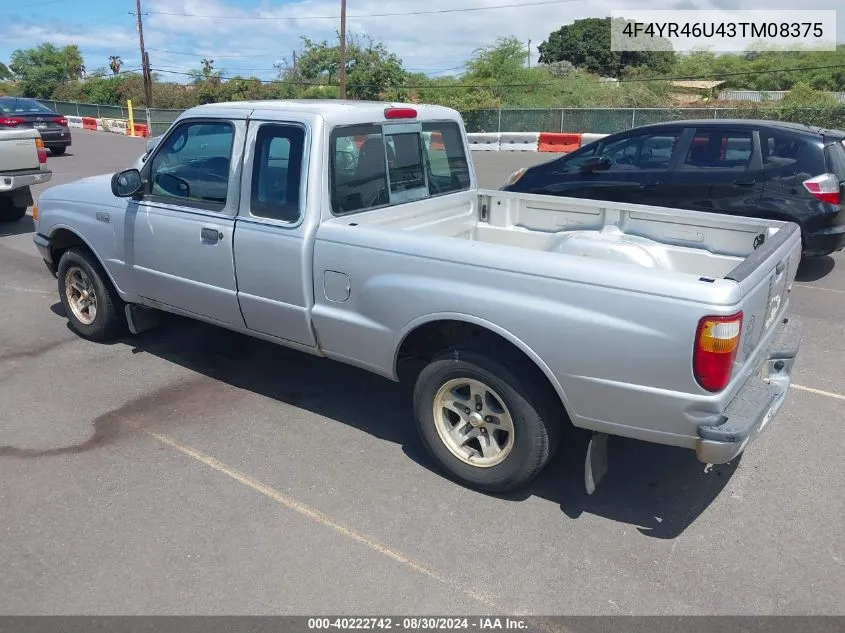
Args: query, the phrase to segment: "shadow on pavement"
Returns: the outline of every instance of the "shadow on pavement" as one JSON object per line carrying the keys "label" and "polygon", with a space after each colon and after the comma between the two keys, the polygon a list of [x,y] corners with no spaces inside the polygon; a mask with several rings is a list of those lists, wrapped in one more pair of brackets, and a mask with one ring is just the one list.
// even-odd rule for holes
{"label": "shadow on pavement", "polygon": [[28,233],[34,233],[35,231],[33,219],[30,215],[26,215],[20,220],[12,222],[0,222],[0,237],[3,237]]}
{"label": "shadow on pavement", "polygon": [[[366,371],[285,348],[199,322],[165,314],[163,323],[156,329],[125,340],[134,353],[148,353],[222,382],[347,424],[379,438],[398,444],[414,462],[439,473],[418,437],[412,421],[411,386],[397,384]],[[707,473],[692,451],[615,438],[609,439],[609,472],[596,494],[589,497],[584,491],[583,464],[588,433],[571,429],[562,440],[557,456],[537,479],[516,494],[497,497],[517,502],[536,495],[557,504],[571,520],[587,513],[636,526],[643,535],[665,539],[676,538],[710,505],[727,483],[738,464],[712,467]]]}
{"label": "shadow on pavement", "polygon": [[823,257],[804,259],[800,264],[796,276],[796,281],[803,282],[814,282],[823,278],[833,271],[835,264],[835,260],[830,256],[823,256]]}

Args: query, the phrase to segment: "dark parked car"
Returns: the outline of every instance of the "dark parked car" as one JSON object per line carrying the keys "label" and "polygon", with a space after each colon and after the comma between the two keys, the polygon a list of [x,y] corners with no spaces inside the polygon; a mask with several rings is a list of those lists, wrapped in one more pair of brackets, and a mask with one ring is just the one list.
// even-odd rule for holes
{"label": "dark parked car", "polygon": [[0,129],[7,128],[36,128],[39,132],[45,147],[51,150],[52,154],[59,155],[64,154],[66,150],[71,144],[72,140],[67,118],[55,112],[34,99],[14,97],[0,97]]}
{"label": "dark parked car", "polygon": [[557,159],[514,172],[503,186],[502,190],[643,204],[796,222],[802,228],[803,256],[823,256],[845,247],[845,132],[798,124],[755,120],[703,120],[699,121],[679,121],[645,126],[610,135]]}

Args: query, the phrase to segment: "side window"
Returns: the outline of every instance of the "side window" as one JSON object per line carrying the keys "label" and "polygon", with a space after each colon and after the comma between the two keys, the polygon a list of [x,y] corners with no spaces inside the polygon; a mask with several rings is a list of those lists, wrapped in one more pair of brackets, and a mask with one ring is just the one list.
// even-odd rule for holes
{"label": "side window", "polygon": [[230,122],[187,122],[180,125],[164,140],[162,145],[151,161],[149,174],[150,194],[165,201],[217,210],[221,210],[227,201],[231,155],[235,129]]}
{"label": "side window", "polygon": [[845,141],[840,141],[829,144],[825,149],[828,165],[827,169],[837,177],[841,182],[845,182]]}
{"label": "side window", "polygon": [[469,167],[462,136],[458,124],[454,122],[427,122],[422,125],[427,165],[429,190],[432,195],[461,191],[469,188],[470,184]]}
{"label": "side window", "polygon": [[747,131],[700,130],[695,134],[684,161],[684,169],[725,169],[742,170],[747,168],[750,163],[753,152],[753,144],[752,133]]}
{"label": "side window", "polygon": [[600,146],[600,142],[596,142],[591,145],[593,146],[586,149],[580,149],[572,153],[564,155],[548,164],[548,171],[561,173],[580,170],[588,160],[595,157]]}
{"label": "side window", "polygon": [[783,186],[794,186],[806,179],[824,173],[824,158],[818,148],[799,136],[786,133],[760,131],[762,161],[767,180],[779,181]]}
{"label": "side window", "polygon": [[613,172],[637,170],[651,170],[668,169],[673,151],[681,135],[681,130],[668,130],[652,134],[640,135],[624,138],[614,142],[604,144],[600,152],[600,156],[610,159],[611,165],[609,171]]}
{"label": "side window", "polygon": [[293,223],[300,219],[302,204],[300,193],[302,180],[305,131],[301,126],[266,124],[261,126],[256,136],[250,199],[250,211],[253,216],[278,220]]}

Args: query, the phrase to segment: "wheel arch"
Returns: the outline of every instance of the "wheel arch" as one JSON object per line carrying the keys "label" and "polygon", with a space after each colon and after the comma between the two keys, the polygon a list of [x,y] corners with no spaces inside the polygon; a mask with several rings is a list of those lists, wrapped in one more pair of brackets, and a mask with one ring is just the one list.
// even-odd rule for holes
{"label": "wheel arch", "polygon": [[50,243],[50,253],[55,270],[58,270],[58,266],[62,255],[68,250],[74,247],[81,247],[91,253],[104,272],[108,281],[119,295],[123,295],[113,276],[97,252],[86,239],[73,229],[64,225],[56,225],[51,230],[49,235]]}
{"label": "wheel arch", "polygon": [[[393,380],[400,380],[400,366],[405,355],[413,356],[420,345],[426,354],[436,354],[449,344],[457,344],[470,341],[480,336],[490,337],[493,341],[499,341],[528,361],[543,376],[554,393],[567,416],[571,421],[570,406],[564,390],[552,371],[537,353],[526,343],[510,331],[496,324],[476,316],[459,313],[433,313],[417,318],[406,325],[399,333],[394,350],[392,372]],[[436,335],[432,342],[431,333],[446,334],[441,338]]]}

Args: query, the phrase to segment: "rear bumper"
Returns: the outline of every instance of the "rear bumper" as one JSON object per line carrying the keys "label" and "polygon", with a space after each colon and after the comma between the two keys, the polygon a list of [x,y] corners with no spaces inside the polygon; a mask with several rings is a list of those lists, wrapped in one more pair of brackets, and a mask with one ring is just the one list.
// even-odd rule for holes
{"label": "rear bumper", "polygon": [[699,461],[712,464],[721,464],[732,460],[744,450],[776,415],[785,401],[790,383],[790,375],[799,349],[802,327],[801,321],[794,317],[787,317],[782,320],[757,372],[750,377],[724,411],[721,422],[716,425],[699,425],[698,430],[699,437],[696,444],[696,454]]}
{"label": "rear bumper", "polygon": [[845,248],[845,223],[837,226],[829,227],[813,233],[805,235],[804,242],[803,255],[810,257],[818,257],[831,254]]}
{"label": "rear bumper", "polygon": [[0,173],[0,192],[10,191],[24,187],[40,184],[50,181],[52,176],[52,171],[48,170],[36,169],[24,172],[8,173]]}
{"label": "rear bumper", "polygon": [[43,142],[46,148],[60,146],[67,146],[71,145],[71,134],[69,128],[62,128],[64,129],[46,130],[39,130]]}

